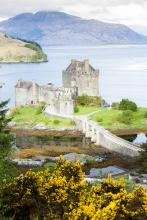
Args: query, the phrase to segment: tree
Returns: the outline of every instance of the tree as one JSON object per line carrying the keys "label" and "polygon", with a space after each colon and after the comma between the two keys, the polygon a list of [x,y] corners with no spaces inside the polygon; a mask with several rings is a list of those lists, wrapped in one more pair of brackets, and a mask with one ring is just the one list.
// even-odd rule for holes
{"label": "tree", "polygon": [[11,120],[11,118],[8,118],[6,115],[8,111],[8,108],[6,107],[9,101],[10,100],[8,100],[0,102],[0,132],[4,131],[3,130]]}
{"label": "tree", "polygon": [[119,108],[119,102],[113,102],[111,106],[112,108],[113,109],[118,110]]}
{"label": "tree", "polygon": [[2,187],[3,183],[3,179],[12,180],[12,179],[16,174],[16,168],[15,166],[7,157],[11,149],[12,144],[14,140],[14,137],[7,132],[6,134],[5,129],[7,125],[9,121],[10,123],[11,118],[8,118],[6,115],[8,111],[8,108],[6,107],[8,103],[8,99],[7,101],[2,101],[0,104],[0,187]]}
{"label": "tree", "polygon": [[119,110],[130,110],[134,112],[138,111],[137,110],[137,106],[135,102],[131,101],[128,99],[122,99],[122,100],[119,104]]}
{"label": "tree", "polygon": [[86,190],[87,185],[84,179],[83,172],[82,174],[81,166],[78,162],[74,163],[66,161],[61,157],[57,164],[57,167],[54,173],[51,174],[48,169],[41,171],[37,172],[29,171],[25,174],[23,174],[16,178],[14,180],[11,184],[6,184],[3,188],[0,198],[1,202],[1,212],[4,213],[4,216],[13,217],[14,220],[20,219],[24,219],[25,215],[25,220],[48,219],[64,219],[73,209],[77,207],[84,195]]}
{"label": "tree", "polygon": [[85,106],[95,106],[100,107],[102,102],[101,97],[97,96],[91,97],[93,96],[89,96],[85,94],[82,95],[77,98],[76,104],[78,105]]}
{"label": "tree", "polygon": [[125,124],[127,124],[127,125],[132,123],[133,117],[133,112],[131,110],[127,110],[123,112],[120,118],[120,121]]}
{"label": "tree", "polygon": [[137,162],[138,163],[140,168],[139,169],[140,173],[141,172],[147,173],[147,143],[145,143],[141,145],[141,149],[144,151],[140,151],[140,153],[138,157],[137,157],[135,162]]}

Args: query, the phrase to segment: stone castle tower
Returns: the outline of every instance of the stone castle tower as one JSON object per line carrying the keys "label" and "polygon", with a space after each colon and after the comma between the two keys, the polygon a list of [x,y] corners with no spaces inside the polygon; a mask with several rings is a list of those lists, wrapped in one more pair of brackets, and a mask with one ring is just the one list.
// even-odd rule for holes
{"label": "stone castle tower", "polygon": [[77,87],[78,91],[78,96],[85,94],[89,96],[98,96],[99,94],[99,70],[95,70],[89,63],[89,60],[84,60],[83,62],[75,60],[71,60],[71,63],[67,68],[62,74],[63,86],[66,87]]}

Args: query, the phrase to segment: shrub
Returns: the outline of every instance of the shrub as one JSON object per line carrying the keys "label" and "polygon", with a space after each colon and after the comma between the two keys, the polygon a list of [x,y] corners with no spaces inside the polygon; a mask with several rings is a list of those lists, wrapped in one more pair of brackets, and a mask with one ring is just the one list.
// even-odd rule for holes
{"label": "shrub", "polygon": [[137,110],[137,106],[135,102],[131,101],[128,99],[122,99],[122,100],[119,105],[119,110],[130,110],[134,112],[138,111]]}
{"label": "shrub", "polygon": [[78,108],[77,103],[74,108],[74,113],[78,113],[79,111],[79,106]]}
{"label": "shrub", "polygon": [[144,118],[147,118],[147,110],[144,114]]}
{"label": "shrub", "polygon": [[103,121],[102,117],[97,117],[97,122],[102,122]]}
{"label": "shrub", "polygon": [[38,107],[36,111],[36,114],[41,114],[45,108],[46,104],[43,100],[42,102],[40,102]]}
{"label": "shrub", "polygon": [[127,124],[131,124],[133,119],[133,112],[129,110],[127,110],[123,112],[121,117],[120,120],[122,123]]}
{"label": "shrub", "polygon": [[20,107],[14,107],[16,108],[12,108],[10,112],[11,116],[15,116],[15,115],[20,113]]}
{"label": "shrub", "polygon": [[44,168],[46,168],[50,170],[52,173],[56,168],[56,163],[52,162],[50,162],[45,164],[44,163]]}
{"label": "shrub", "polygon": [[77,105],[86,106],[101,106],[101,97],[96,96],[94,97],[86,95],[81,95],[83,96],[79,96],[77,99]]}
{"label": "shrub", "polygon": [[60,124],[60,120],[56,119],[52,121],[54,122],[53,123],[56,125]]}
{"label": "shrub", "polygon": [[119,102],[113,102],[111,106],[112,108],[113,109],[118,110],[119,108]]}
{"label": "shrub", "polygon": [[16,178],[9,184],[6,182],[1,191],[0,195],[1,207],[0,211],[2,216],[0,219],[5,219],[2,217],[9,217],[15,219],[24,219],[34,220],[40,219],[45,220],[49,219],[70,220],[70,219],[77,220],[117,220],[145,220],[147,212],[146,207],[147,195],[144,187],[140,187],[133,189],[128,193],[125,187],[125,183],[123,179],[115,181],[112,178],[110,174],[107,179],[103,180],[97,185],[89,189],[84,177],[82,170],[82,167],[79,162],[73,163],[69,161],[66,161],[61,157],[57,164],[56,170],[50,173],[48,169],[42,171],[34,172],[30,170]]}
{"label": "shrub", "polygon": [[71,126],[75,126],[76,125],[75,121],[71,120],[70,123]]}

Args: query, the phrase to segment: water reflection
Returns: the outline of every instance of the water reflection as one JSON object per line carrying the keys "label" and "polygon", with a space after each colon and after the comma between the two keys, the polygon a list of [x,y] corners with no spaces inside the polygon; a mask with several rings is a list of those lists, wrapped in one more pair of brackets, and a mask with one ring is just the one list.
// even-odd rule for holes
{"label": "water reflection", "polygon": [[140,145],[144,143],[147,143],[147,137],[145,133],[137,133],[139,134],[131,135],[121,135],[120,137],[128,141],[134,143],[132,144]]}
{"label": "water reflection", "polygon": [[145,133],[141,133],[137,134],[137,136],[135,140],[132,142],[135,144],[140,145],[147,142],[147,138]]}

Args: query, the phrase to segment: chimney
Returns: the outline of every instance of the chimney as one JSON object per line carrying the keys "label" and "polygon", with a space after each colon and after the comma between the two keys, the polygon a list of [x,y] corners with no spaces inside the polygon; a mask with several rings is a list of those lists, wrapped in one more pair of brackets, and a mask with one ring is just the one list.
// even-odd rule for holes
{"label": "chimney", "polygon": [[85,59],[84,62],[85,72],[88,73],[89,71],[89,59]]}

